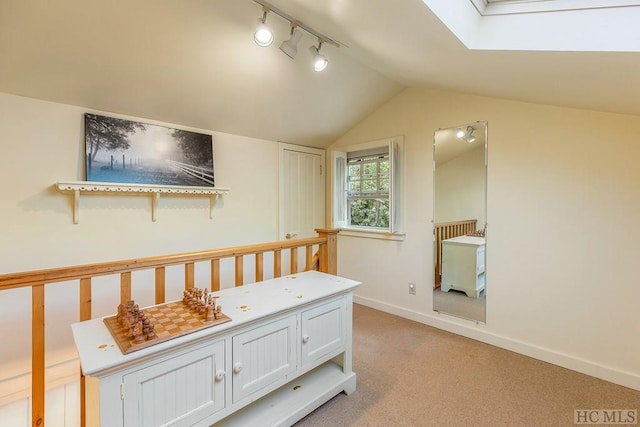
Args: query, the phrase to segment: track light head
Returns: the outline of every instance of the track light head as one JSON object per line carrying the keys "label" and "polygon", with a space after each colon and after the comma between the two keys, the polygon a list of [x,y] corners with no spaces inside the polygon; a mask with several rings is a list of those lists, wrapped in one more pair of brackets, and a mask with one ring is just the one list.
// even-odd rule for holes
{"label": "track light head", "polygon": [[472,134],[475,130],[475,128],[471,126],[468,126],[467,129],[467,134],[466,139],[467,143],[472,143],[476,141],[476,137]]}
{"label": "track light head", "polygon": [[314,71],[318,72],[323,71],[327,67],[328,63],[328,59],[324,55],[320,54],[320,50],[322,46],[322,42],[320,39],[319,42],[318,47],[312,46],[309,48],[314,56],[312,62]]}
{"label": "track light head", "polygon": [[265,6],[263,9],[263,17],[258,19],[259,24],[254,34],[254,40],[257,45],[262,47],[266,47],[270,46],[273,42],[274,36],[270,28],[266,24],[266,18],[269,11]]}
{"label": "track light head", "polygon": [[456,133],[456,137],[465,141],[468,143],[472,143],[476,141],[476,136],[472,134],[475,130],[476,129],[472,126],[467,126],[466,129],[458,129]]}
{"label": "track light head", "polygon": [[297,46],[302,36],[302,32],[296,25],[292,24],[291,29],[291,37],[280,45],[280,50],[292,59],[294,59],[297,54]]}

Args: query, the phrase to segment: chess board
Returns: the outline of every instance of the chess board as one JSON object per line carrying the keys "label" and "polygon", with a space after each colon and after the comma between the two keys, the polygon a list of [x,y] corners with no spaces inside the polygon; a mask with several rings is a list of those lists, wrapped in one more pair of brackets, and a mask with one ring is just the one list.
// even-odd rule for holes
{"label": "chess board", "polygon": [[218,318],[210,321],[204,321],[205,315],[192,312],[181,300],[148,307],[142,309],[155,328],[156,338],[139,343],[135,343],[132,339],[127,336],[127,331],[114,316],[104,318],[104,322],[123,354],[127,354],[165,341],[230,321],[231,319],[222,313],[218,313]]}

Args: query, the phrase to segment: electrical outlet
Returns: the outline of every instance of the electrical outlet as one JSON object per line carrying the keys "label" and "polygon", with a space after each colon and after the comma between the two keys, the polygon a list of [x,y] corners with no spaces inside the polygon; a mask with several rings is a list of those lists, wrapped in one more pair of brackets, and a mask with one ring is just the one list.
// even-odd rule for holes
{"label": "electrical outlet", "polygon": [[409,283],[409,294],[414,295],[416,294],[416,287],[415,283]]}

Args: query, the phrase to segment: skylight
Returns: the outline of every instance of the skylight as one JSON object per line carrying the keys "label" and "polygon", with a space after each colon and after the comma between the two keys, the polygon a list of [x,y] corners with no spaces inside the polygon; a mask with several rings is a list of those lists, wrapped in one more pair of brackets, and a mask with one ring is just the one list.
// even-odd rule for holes
{"label": "skylight", "polygon": [[564,51],[587,52],[640,52],[640,0],[441,0],[422,0],[457,37],[468,49],[487,50]]}
{"label": "skylight", "polygon": [[640,0],[470,0],[482,16],[493,15],[550,12],[608,8],[614,8],[636,6],[640,5]]}

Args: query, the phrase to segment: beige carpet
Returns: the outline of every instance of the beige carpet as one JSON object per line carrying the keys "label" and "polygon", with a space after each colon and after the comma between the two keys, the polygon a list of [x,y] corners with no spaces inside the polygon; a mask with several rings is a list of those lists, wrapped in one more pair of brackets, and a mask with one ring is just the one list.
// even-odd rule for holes
{"label": "beige carpet", "polygon": [[354,369],[358,376],[357,391],[349,396],[340,394],[296,424],[297,427],[328,426],[488,426],[574,426],[574,409],[600,408],[605,409],[640,409],[640,392],[616,385],[508,351],[355,304],[354,309]]}

